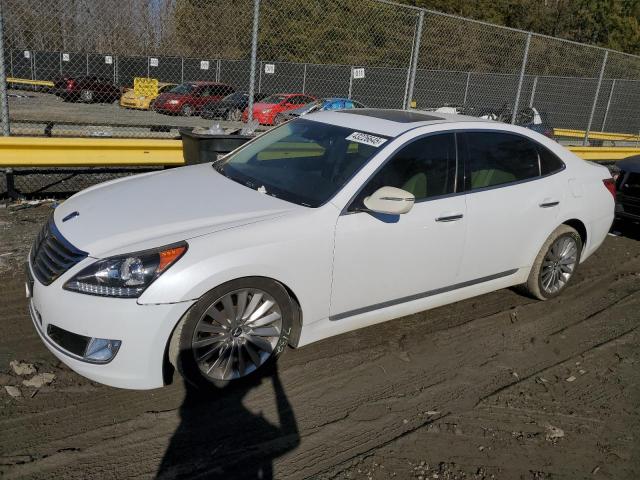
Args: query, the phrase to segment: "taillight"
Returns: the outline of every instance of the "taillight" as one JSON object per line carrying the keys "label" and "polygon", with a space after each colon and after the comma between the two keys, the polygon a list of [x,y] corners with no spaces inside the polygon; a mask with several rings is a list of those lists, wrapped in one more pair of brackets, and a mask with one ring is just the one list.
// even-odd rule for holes
{"label": "taillight", "polygon": [[605,187],[612,195],[615,201],[616,197],[616,187],[615,182],[613,178],[606,178],[608,179],[603,179],[603,182]]}
{"label": "taillight", "polygon": [[69,89],[69,90],[74,88],[76,81],[72,79],[68,79],[66,83],[66,88]]}

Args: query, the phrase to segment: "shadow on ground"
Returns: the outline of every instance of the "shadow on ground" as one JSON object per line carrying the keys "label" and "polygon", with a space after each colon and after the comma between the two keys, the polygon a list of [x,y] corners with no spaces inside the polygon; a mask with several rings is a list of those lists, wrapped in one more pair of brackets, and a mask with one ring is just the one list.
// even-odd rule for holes
{"label": "shadow on ground", "polygon": [[[295,416],[280,381],[276,365],[260,375],[232,387],[204,392],[186,384],[186,395],[180,410],[181,422],[171,439],[157,474],[158,479],[188,478],[227,479],[273,479],[273,461],[299,445],[300,439]],[[279,424],[270,423],[262,414],[249,411],[242,402],[249,392],[266,382],[272,384]]]}

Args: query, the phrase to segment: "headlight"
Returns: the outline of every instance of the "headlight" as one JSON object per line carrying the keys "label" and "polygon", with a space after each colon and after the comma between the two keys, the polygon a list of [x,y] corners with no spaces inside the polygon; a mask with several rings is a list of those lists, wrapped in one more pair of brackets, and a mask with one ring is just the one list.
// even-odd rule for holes
{"label": "headlight", "polygon": [[183,242],[175,245],[99,260],[81,271],[70,280],[64,284],[63,289],[93,295],[126,298],[137,298],[156,279],[183,255],[187,249],[187,244]]}
{"label": "headlight", "polygon": [[175,100],[170,100],[166,103],[174,105],[179,103],[179,101],[174,99]]}
{"label": "headlight", "polygon": [[267,114],[271,112],[271,109],[264,109],[263,111],[262,109],[262,114]]}

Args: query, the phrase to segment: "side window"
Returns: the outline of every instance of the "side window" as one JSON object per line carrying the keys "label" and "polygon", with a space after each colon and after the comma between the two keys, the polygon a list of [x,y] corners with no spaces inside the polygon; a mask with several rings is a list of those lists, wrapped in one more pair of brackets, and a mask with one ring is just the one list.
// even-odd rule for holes
{"label": "side window", "polygon": [[495,132],[468,132],[463,135],[466,141],[467,157],[465,172],[467,190],[482,188],[538,177],[540,175],[539,158],[535,144],[521,136],[507,133]]}
{"label": "side window", "polygon": [[456,160],[456,154],[455,137],[453,133],[428,136],[418,139],[405,146],[392,157],[369,181],[358,197],[354,206],[361,206],[363,199],[383,186],[390,186],[400,188],[410,192],[414,195],[417,201],[455,192]]}
{"label": "side window", "polygon": [[538,152],[540,157],[540,161],[541,175],[546,175],[550,174],[555,173],[561,170],[565,167],[564,163],[554,154],[546,148],[539,145],[538,148]]}

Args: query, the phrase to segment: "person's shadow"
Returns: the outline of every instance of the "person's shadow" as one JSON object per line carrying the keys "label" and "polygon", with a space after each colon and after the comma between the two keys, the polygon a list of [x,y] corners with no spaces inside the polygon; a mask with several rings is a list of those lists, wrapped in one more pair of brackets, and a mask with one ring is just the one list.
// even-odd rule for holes
{"label": "person's shadow", "polygon": [[[276,365],[271,365],[265,372],[243,380],[234,386],[206,393],[198,390],[186,383],[186,396],[180,409],[181,422],[172,437],[157,473],[157,479],[194,478],[219,479],[273,479],[273,460],[298,446],[300,441],[296,420],[279,378]],[[255,414],[246,409],[242,402],[246,394],[252,389],[269,381],[272,383],[279,420],[279,426],[269,422],[260,414]]]}

